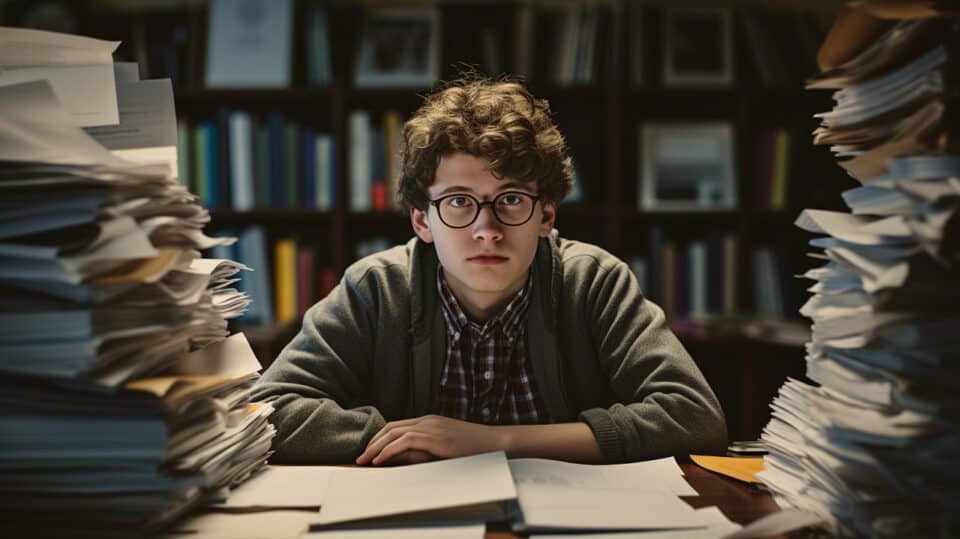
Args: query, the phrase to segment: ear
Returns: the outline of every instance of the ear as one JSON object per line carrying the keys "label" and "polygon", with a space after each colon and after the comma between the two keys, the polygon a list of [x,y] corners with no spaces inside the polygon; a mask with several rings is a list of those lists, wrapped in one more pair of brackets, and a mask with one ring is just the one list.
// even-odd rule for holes
{"label": "ear", "polygon": [[556,202],[541,202],[542,212],[542,218],[540,224],[540,229],[539,233],[540,237],[547,237],[554,227],[556,218],[557,206]]}
{"label": "ear", "polygon": [[429,228],[429,224],[427,212],[416,208],[410,207],[410,218],[413,229],[419,238],[426,243],[433,243],[433,238],[432,233]]}

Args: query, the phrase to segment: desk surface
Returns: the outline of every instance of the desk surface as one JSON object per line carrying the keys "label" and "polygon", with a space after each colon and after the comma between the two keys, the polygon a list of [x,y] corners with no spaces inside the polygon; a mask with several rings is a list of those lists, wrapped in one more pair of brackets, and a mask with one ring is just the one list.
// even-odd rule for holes
{"label": "desk surface", "polygon": [[[682,498],[695,508],[710,506],[716,506],[732,521],[742,525],[748,524],[763,516],[779,510],[770,494],[765,491],[705,470],[692,463],[681,463],[681,467],[687,480],[700,496]],[[487,531],[486,539],[513,539],[521,536],[505,531]]]}

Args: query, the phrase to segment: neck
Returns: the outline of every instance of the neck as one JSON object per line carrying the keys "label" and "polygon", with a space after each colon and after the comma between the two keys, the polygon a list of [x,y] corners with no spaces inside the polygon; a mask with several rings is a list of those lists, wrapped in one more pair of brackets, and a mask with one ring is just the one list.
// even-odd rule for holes
{"label": "neck", "polygon": [[515,295],[525,286],[529,273],[529,269],[522,277],[505,289],[494,292],[481,292],[467,289],[454,279],[450,278],[449,274],[444,273],[447,278],[447,284],[461,308],[471,321],[481,324],[492,318],[501,312]]}

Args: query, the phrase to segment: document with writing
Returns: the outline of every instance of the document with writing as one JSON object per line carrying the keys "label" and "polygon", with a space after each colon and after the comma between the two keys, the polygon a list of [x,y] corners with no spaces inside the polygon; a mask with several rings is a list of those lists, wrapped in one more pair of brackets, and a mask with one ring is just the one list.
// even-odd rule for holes
{"label": "document with writing", "polygon": [[87,133],[118,157],[136,163],[166,163],[173,174],[177,174],[177,130],[174,94],[170,79],[141,80],[118,83],[116,87],[119,115],[118,125],[92,127],[84,128]]}

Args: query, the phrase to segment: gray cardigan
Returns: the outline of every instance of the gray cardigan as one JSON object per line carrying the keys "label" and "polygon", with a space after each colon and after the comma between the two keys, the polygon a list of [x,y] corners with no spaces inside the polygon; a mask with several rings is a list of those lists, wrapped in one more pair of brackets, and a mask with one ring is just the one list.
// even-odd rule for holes
{"label": "gray cardigan", "polygon": [[[533,266],[532,302],[528,313],[527,342],[531,373],[554,422],[584,421],[592,430],[607,462],[624,462],[692,453],[722,452],[726,444],[726,428],[720,405],[694,362],[666,325],[663,311],[643,296],[635,278],[624,262],[596,246],[558,238],[556,231],[540,242]],[[270,400],[276,408],[270,419],[277,429],[272,461],[294,463],[351,463],[386,422],[429,414],[436,396],[445,356],[446,334],[436,286],[438,260],[433,246],[414,238],[408,243],[365,258],[350,266],[338,286],[305,314],[301,330],[266,371],[254,391],[254,400]]]}

